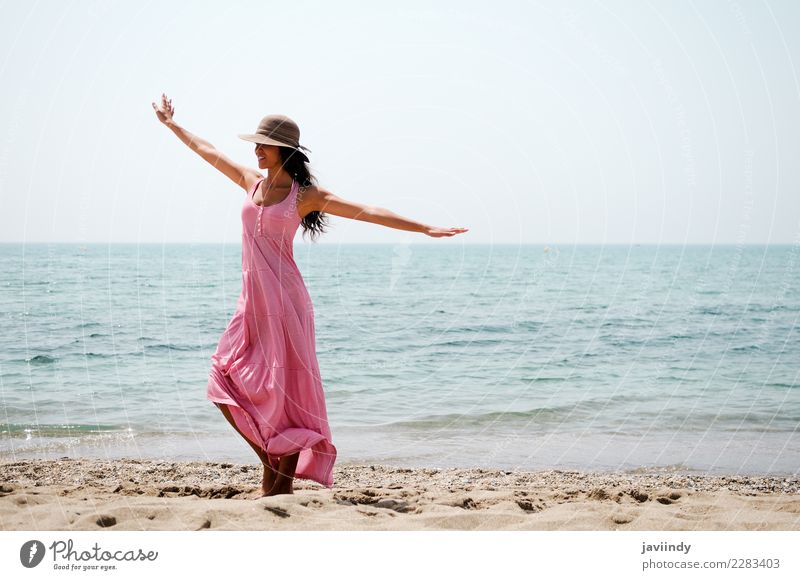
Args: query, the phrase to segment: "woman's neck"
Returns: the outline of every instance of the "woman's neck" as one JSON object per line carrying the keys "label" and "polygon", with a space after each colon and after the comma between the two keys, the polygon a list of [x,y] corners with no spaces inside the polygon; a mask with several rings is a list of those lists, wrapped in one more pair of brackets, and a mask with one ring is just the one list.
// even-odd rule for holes
{"label": "woman's neck", "polygon": [[285,171],[281,169],[274,172],[269,170],[266,178],[264,179],[267,190],[287,188],[291,187],[293,180],[291,176]]}

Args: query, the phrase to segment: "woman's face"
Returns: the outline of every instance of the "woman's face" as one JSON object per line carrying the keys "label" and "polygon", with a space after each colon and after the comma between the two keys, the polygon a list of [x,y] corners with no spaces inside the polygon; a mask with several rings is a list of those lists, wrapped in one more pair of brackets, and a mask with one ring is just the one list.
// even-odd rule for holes
{"label": "woman's face", "polygon": [[269,169],[281,166],[281,162],[279,150],[278,146],[260,144],[256,144],[255,148],[255,152],[258,162],[258,167],[261,169]]}

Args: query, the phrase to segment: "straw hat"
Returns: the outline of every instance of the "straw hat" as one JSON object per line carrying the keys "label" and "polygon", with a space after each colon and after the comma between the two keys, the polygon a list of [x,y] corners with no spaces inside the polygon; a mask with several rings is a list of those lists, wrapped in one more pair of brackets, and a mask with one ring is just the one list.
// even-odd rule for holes
{"label": "straw hat", "polygon": [[306,162],[310,160],[302,150],[310,152],[309,149],[299,144],[300,132],[298,125],[291,119],[284,115],[268,115],[262,119],[254,134],[239,134],[238,137],[244,140],[256,143],[279,146],[288,147],[296,149],[298,154],[303,157]]}

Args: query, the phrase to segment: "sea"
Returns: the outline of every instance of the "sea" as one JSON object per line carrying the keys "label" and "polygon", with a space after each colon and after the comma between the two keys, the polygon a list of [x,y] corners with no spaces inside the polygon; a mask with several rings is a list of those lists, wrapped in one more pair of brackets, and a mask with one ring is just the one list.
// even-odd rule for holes
{"label": "sea", "polygon": [[[511,470],[562,470],[766,475],[794,475],[800,471],[800,245],[559,245],[463,244],[451,240],[373,245],[312,243],[298,239],[293,252],[314,303],[317,352],[338,464],[370,463],[407,467],[469,467]],[[77,457],[258,463],[257,456],[205,396],[211,355],[236,306],[241,287],[240,244],[25,244],[0,244],[0,460]]]}

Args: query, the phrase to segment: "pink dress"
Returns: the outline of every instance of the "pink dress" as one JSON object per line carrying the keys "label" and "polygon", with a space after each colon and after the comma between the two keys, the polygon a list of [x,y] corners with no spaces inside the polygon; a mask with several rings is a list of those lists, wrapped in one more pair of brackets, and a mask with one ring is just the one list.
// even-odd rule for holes
{"label": "pink dress", "polygon": [[321,377],[316,355],[314,313],[311,299],[293,256],[293,240],[301,221],[297,213],[298,182],[294,181],[288,197],[280,203],[265,207],[257,205],[252,198],[263,178],[249,191],[242,210],[242,291],[236,309],[213,354],[207,390],[207,400],[228,405],[237,426],[247,438],[265,451],[272,466],[276,469],[280,457],[300,452],[294,477],[314,480],[329,488],[333,485],[332,473],[337,451],[331,440]]}

